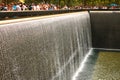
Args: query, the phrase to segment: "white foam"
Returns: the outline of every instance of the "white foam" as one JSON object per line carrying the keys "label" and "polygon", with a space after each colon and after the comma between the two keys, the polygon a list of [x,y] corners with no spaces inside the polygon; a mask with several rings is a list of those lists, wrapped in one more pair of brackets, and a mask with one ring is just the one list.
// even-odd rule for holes
{"label": "white foam", "polygon": [[72,79],[73,80],[78,80],[75,78],[77,78],[80,72],[82,72],[83,69],[87,60],[90,54],[91,56],[92,52],[93,49],[91,48],[85,57],[80,65],[80,66],[73,76]]}
{"label": "white foam", "polygon": [[101,50],[112,51],[120,51],[120,49],[116,49],[108,48],[92,48],[94,49]]}

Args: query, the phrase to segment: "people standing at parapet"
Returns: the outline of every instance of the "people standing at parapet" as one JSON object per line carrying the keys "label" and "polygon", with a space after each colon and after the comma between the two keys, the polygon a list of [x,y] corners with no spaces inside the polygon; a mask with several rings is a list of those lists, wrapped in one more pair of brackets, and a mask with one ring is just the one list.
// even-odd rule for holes
{"label": "people standing at parapet", "polygon": [[17,9],[17,5],[15,4],[13,4],[12,9],[14,11],[18,10]]}
{"label": "people standing at parapet", "polygon": [[19,3],[17,3],[16,7],[16,11],[21,11],[21,4]]}
{"label": "people standing at parapet", "polygon": [[26,5],[25,4],[25,3],[21,5],[22,10],[24,11],[28,9]]}
{"label": "people standing at parapet", "polygon": [[68,7],[66,4],[64,7],[60,8],[62,6],[57,6],[54,4],[43,3],[35,4],[36,3],[27,4],[19,2],[15,3],[17,2],[13,2],[9,4],[1,3],[0,6],[0,11],[20,11],[31,10],[35,11],[38,10],[36,11],[43,10],[54,10],[65,9],[63,10],[70,9],[120,9],[120,6],[110,6],[112,7],[104,6],[89,6],[85,5],[87,6],[81,6],[83,5],[78,6]]}

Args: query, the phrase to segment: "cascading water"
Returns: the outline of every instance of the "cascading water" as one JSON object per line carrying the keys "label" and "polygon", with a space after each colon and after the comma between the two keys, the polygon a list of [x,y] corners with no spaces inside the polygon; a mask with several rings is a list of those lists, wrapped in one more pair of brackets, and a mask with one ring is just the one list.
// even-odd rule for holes
{"label": "cascading water", "polygon": [[5,24],[0,25],[0,80],[71,80],[74,74],[75,73],[84,57],[91,47],[91,42],[90,23],[89,16],[88,12],[77,12],[79,13],[74,13],[62,15],[60,15],[52,17],[39,19],[21,22],[20,22]]}

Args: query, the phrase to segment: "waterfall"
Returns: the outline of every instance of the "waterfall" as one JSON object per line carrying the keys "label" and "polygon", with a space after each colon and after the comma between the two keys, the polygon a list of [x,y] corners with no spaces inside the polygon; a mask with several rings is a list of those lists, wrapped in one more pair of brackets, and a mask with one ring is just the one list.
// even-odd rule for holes
{"label": "waterfall", "polygon": [[48,17],[37,19],[25,21],[15,22],[7,24],[1,24],[0,27],[0,80],[71,80],[75,72],[76,72],[80,65],[87,52],[88,52],[91,47],[91,37],[90,20],[88,12],[78,12],[76,13],[71,13],[60,15]]}

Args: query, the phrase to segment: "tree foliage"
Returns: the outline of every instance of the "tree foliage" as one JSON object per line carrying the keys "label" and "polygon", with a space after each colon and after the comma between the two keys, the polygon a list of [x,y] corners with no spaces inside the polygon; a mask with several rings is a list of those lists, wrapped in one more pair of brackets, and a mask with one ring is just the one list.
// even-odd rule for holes
{"label": "tree foliage", "polygon": [[120,0],[26,0],[26,2],[34,2],[32,1],[36,2],[34,1],[39,2],[43,2],[48,3],[55,4],[63,6],[64,5],[71,6],[84,5],[108,5],[112,3],[120,4]]}
{"label": "tree foliage", "polygon": [[[25,3],[45,3],[54,4],[62,6],[66,5],[69,6],[69,7],[83,5],[81,6],[85,5],[84,6],[86,5],[91,6],[98,5],[96,6],[104,5],[108,5],[112,3],[118,4],[119,5],[120,4],[120,0],[25,0]],[[13,1],[20,1],[18,0],[5,0],[6,3],[9,3]]]}

